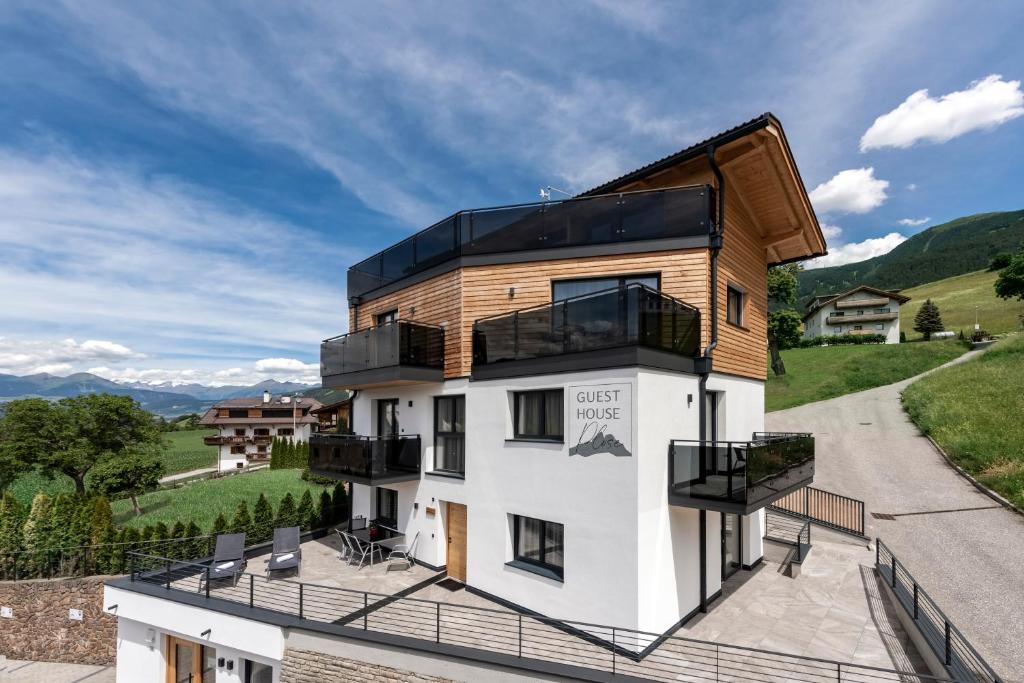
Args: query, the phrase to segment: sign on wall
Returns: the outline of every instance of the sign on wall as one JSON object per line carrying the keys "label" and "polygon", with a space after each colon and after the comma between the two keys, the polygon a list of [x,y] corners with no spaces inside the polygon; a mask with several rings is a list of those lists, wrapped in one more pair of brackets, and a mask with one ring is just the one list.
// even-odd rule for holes
{"label": "sign on wall", "polygon": [[631,456],[633,438],[632,425],[631,385],[627,383],[616,384],[578,385],[569,387],[569,454],[587,456],[603,453],[609,453],[616,456]]}

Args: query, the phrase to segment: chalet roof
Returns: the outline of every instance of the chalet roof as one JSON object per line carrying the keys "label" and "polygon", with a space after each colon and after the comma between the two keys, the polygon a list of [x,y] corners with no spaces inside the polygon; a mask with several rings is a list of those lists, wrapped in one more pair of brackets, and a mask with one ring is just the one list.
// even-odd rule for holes
{"label": "chalet roof", "polygon": [[350,405],[352,401],[352,397],[351,397],[328,404],[321,405],[320,407],[310,410],[310,414],[315,414],[330,413],[345,405]]}
{"label": "chalet roof", "polygon": [[292,416],[274,418],[270,417],[244,418],[218,417],[218,411],[222,409],[250,409],[291,410],[298,407],[298,413],[305,409],[309,414],[296,416],[295,421],[299,424],[312,424],[317,422],[316,418],[311,416],[313,411],[321,407],[321,403],[314,399],[306,397],[293,398],[288,402],[284,402],[281,396],[274,397],[268,402],[263,402],[263,396],[258,397],[227,399],[220,401],[207,411],[199,421],[199,424],[212,426],[236,424],[291,424],[293,420]]}
{"label": "chalet roof", "polygon": [[881,297],[890,298],[896,300],[901,306],[912,298],[898,293],[901,290],[884,290],[865,285],[860,285],[849,290],[839,294],[831,295],[818,295],[811,299],[807,304],[808,312],[803,316],[803,320],[810,318],[817,311],[833,302],[858,292],[863,291],[875,294]]}

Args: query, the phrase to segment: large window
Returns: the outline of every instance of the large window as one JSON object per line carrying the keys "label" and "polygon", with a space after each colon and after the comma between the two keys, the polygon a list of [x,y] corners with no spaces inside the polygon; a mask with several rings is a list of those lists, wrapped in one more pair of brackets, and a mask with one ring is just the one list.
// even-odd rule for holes
{"label": "large window", "polygon": [[523,564],[526,568],[535,567],[542,570],[544,574],[560,579],[564,577],[564,525],[517,515],[513,515],[513,522],[513,557],[515,562]]}
{"label": "large window", "polygon": [[390,489],[377,487],[377,521],[387,526],[393,527],[397,527],[398,509],[398,492]]}
{"label": "large window", "polygon": [[604,277],[555,281],[552,285],[552,300],[557,301],[617,287],[623,287],[630,284],[639,283],[656,290],[660,290],[660,277],[656,274],[651,275],[639,275]]}
{"label": "large window", "polygon": [[435,398],[434,470],[464,475],[465,467],[465,396],[440,396]]}
{"label": "large window", "polygon": [[563,389],[520,392],[514,393],[514,438],[537,439],[557,441],[563,440]]}
{"label": "large window", "polygon": [[745,295],[743,291],[737,287],[730,284],[727,287],[727,321],[732,324],[739,326],[743,326],[744,322],[744,303]]}

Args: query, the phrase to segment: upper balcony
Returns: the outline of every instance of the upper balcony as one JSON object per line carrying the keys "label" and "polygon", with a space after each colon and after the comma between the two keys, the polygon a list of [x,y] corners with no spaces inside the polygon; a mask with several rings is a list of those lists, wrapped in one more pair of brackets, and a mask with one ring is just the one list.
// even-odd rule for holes
{"label": "upper balcony", "polygon": [[833,313],[828,316],[826,321],[828,325],[839,324],[845,324],[868,322],[878,322],[898,319],[898,313],[887,308],[870,311],[861,314],[851,313],[845,313],[839,314]]}
{"label": "upper balcony", "polygon": [[444,330],[440,327],[404,320],[399,320],[325,340],[321,345],[321,375],[324,388],[348,388],[353,389],[402,383],[442,381],[444,372]]}
{"label": "upper balcony", "polygon": [[616,254],[631,251],[624,243],[647,242],[635,251],[680,248],[680,240],[704,240],[704,247],[712,231],[714,201],[710,186],[693,186],[587,197],[566,200],[461,211],[350,268],[347,277],[348,296],[356,302],[364,295],[414,275],[430,276],[459,265],[459,259],[470,258],[475,263],[489,263],[498,255],[537,250],[565,250],[558,256],[591,255],[602,253],[600,245],[616,245]]}
{"label": "upper balcony", "polygon": [[484,379],[633,365],[641,365],[694,373],[700,352],[700,312],[695,308],[641,284],[637,283],[478,320],[473,324],[473,379]]}
{"label": "upper balcony", "polygon": [[421,438],[417,435],[376,437],[338,434],[314,433],[309,438],[309,469],[312,474],[363,484],[372,485],[416,480],[420,478],[421,464]]}
{"label": "upper balcony", "polygon": [[752,441],[742,442],[675,440],[671,442],[669,452],[669,504],[745,515],[768,505],[795,490],[813,481],[815,449],[813,436],[806,433],[754,433]]}

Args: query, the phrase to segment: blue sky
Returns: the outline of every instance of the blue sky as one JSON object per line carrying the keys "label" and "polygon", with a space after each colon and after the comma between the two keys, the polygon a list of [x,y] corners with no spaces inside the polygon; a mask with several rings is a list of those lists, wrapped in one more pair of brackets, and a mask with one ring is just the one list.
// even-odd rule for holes
{"label": "blue sky", "polygon": [[830,242],[830,263],[874,256],[928,225],[975,212],[1023,208],[1024,176],[1023,11],[1017,2],[759,3],[525,2],[506,7],[471,2],[419,3],[24,3],[0,0],[0,292],[0,372],[96,370],[106,377],[152,381],[246,382],[270,377],[317,380],[318,340],[346,329],[344,274],[348,265],[460,208],[534,200],[542,184],[577,192],[767,111],[780,116]]}

